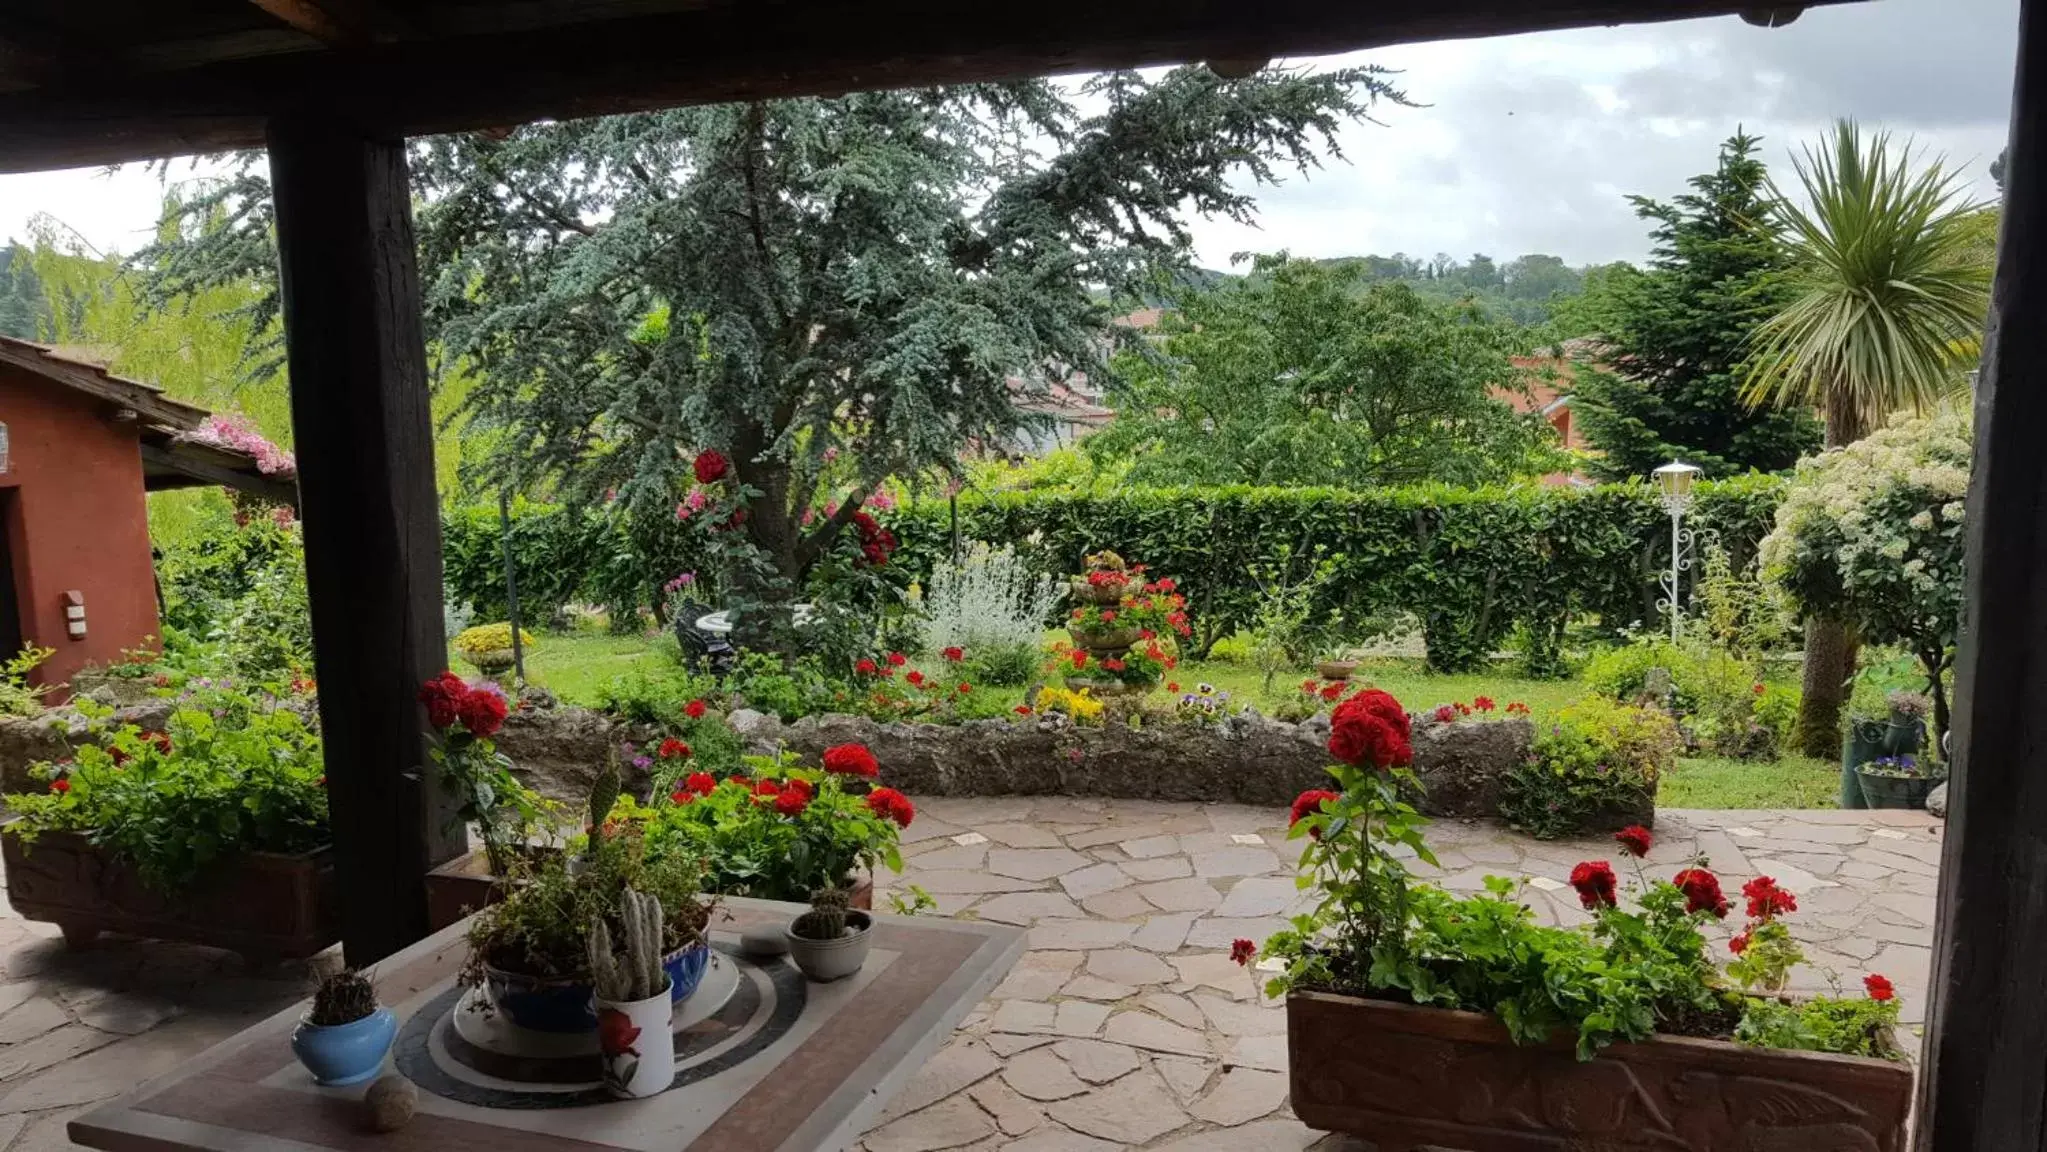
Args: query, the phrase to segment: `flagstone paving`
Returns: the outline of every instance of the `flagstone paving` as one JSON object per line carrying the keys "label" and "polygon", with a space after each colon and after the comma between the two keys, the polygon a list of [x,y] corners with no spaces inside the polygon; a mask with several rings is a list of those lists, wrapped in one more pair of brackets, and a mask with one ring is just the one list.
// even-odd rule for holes
{"label": "flagstone paving", "polygon": [[[906,872],[885,881],[879,903],[915,883],[931,893],[941,912],[1028,926],[1032,950],[887,1108],[859,1147],[866,1152],[933,1152],[951,1149],[1081,1152],[1128,1147],[1174,1150],[1295,1150],[1337,1144],[1295,1122],[1286,1107],[1284,1015],[1225,954],[1232,938],[1263,939],[1308,899],[1291,882],[1300,846],[1285,839],[1285,812],[1243,807],[1048,797],[925,800],[905,839]],[[53,926],[27,923],[0,908],[0,1152],[68,1148],[63,1125],[76,1113],[160,1073],[306,994],[336,956],[251,974],[233,954],[169,943],[109,940],[86,952],[67,952]],[[1647,869],[1662,877],[1703,853],[1734,889],[1751,875],[1770,874],[1799,897],[1793,923],[1810,961],[1793,976],[1795,989],[1857,988],[1862,973],[1878,971],[1895,981],[1908,1025],[1923,1017],[1941,825],[1920,813],[1805,811],[1663,811]],[[1544,920],[1569,924],[1585,917],[1563,879],[1580,859],[1604,858],[1629,871],[1611,840],[1536,842],[1482,822],[1443,821],[1428,830],[1445,885],[1475,891],[1488,873],[1529,878],[1524,897]],[[1729,931],[1711,927],[1717,949]]]}

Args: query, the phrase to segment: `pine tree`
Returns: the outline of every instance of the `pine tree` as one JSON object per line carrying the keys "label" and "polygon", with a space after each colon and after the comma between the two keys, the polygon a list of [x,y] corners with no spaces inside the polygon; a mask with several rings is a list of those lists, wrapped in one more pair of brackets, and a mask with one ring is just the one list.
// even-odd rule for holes
{"label": "pine tree", "polygon": [[[672,515],[700,449],[723,452],[748,503],[738,531],[756,550],[748,565],[756,585],[791,596],[883,479],[954,469],[963,447],[1003,441],[1031,421],[1018,402],[1061,371],[1103,372],[1113,307],[1191,270],[1186,213],[1249,221],[1255,201],[1244,189],[1337,154],[1335,133],[1378,99],[1402,99],[1374,68],[1311,73],[1273,68],[1233,81],[1195,65],[1156,76],[1105,73],[1073,90],[1045,81],[689,108],[424,139],[412,151],[428,329],[443,363],[468,369],[471,427],[493,428],[498,470],[575,500],[613,494],[638,516]],[[170,242],[146,254],[161,297],[260,269],[247,240],[270,219],[247,168],[228,186],[190,200]]]}
{"label": "pine tree", "polygon": [[1763,223],[1767,218],[1765,165],[1755,156],[1760,140],[1739,132],[1721,146],[1717,169],[1688,181],[1692,190],[1668,203],[1632,196],[1638,216],[1655,222],[1652,266],[1645,275],[1615,281],[1600,369],[1582,374],[1574,404],[1588,441],[1605,454],[1593,467],[1610,480],[1639,477],[1676,457],[1700,466],[1710,475],[1786,469],[1820,443],[1820,426],[1808,410],[1753,409],[1742,400],[1743,364],[1753,332],[1785,303],[1784,256]]}

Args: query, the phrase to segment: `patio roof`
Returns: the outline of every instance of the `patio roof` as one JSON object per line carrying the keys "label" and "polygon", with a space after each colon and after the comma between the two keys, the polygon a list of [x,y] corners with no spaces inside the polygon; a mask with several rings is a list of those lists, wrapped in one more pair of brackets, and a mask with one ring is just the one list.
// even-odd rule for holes
{"label": "patio roof", "polygon": [[307,101],[334,102],[372,136],[412,135],[700,103],[1023,77],[1202,60],[1245,68],[1274,57],[1347,51],[1396,43],[1746,12],[1754,22],[1784,22],[1803,7],[1710,0],[1264,0],[1134,0],[1118,4],[1056,0],[1005,13],[959,0],[784,0],[780,3],[691,0],[11,0],[0,15],[0,171],[23,171],[263,146],[266,119]]}

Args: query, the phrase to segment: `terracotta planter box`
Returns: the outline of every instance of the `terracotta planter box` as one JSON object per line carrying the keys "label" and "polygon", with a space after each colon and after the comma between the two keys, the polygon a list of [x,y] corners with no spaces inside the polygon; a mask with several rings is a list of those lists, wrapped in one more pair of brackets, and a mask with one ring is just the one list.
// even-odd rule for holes
{"label": "terracotta planter box", "polygon": [[[485,854],[479,849],[436,867],[425,878],[429,919],[432,930],[439,930],[486,906],[499,902],[503,891],[497,879],[491,872]],[[850,907],[871,911],[874,891],[872,877],[863,877],[854,885]]]}
{"label": "terracotta planter box", "polygon": [[1904,1064],[1871,1059],[1746,1047],[1729,1042],[1660,1036],[1644,1043],[1613,1045],[1589,1062],[1577,1062],[1568,1038],[1540,1046],[1517,1046],[1491,1016],[1304,991],[1287,997],[1291,1106],[1303,1124],[1373,1140],[1379,1152],[1408,1152],[1437,1146],[1477,1152],[1680,1152],[1763,1152],[1904,1152],[1914,1073]]}
{"label": "terracotta planter box", "polygon": [[220,862],[191,887],[170,893],[145,886],[132,868],[75,833],[45,832],[26,846],[15,835],[0,835],[0,859],[4,859],[8,899],[14,910],[27,919],[57,923],[73,946],[88,943],[102,931],[152,938],[185,941],[234,950],[258,962],[309,957],[339,941],[338,921],[334,909],[334,867],[330,848],[300,856],[248,853]]}

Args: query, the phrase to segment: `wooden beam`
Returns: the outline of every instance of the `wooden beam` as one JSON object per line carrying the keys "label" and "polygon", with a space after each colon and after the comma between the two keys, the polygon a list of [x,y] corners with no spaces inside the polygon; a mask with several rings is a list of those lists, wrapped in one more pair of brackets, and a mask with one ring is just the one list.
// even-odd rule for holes
{"label": "wooden beam", "polygon": [[1965,607],[1957,667],[1954,749],[1933,954],[1931,1000],[1921,1058],[1915,1148],[1919,1152],[2039,1152],[2047,1147],[2047,999],[2040,994],[2039,974],[2047,957],[2047,709],[2047,526],[2047,312],[2047,1],[2024,0],[2021,10],[2017,77],[1995,283],[1975,405],[1975,452],[1968,506]]}
{"label": "wooden beam", "polygon": [[199,444],[172,442],[158,444],[145,440],[141,445],[146,489],[150,491],[214,485],[235,489],[278,504],[295,506],[298,502],[298,490],[295,481],[264,475],[245,457]]}
{"label": "wooden beam", "polygon": [[340,892],[342,940],[350,964],[370,963],[428,933],[424,873],[466,849],[466,834],[446,827],[446,799],[429,781],[425,717],[415,695],[422,681],[444,669],[441,544],[421,307],[403,141],[372,138],[316,110],[280,116],[268,130],[310,607]]}
{"label": "wooden beam", "polygon": [[1109,6],[1089,0],[1044,0],[1023,20],[962,0],[790,0],[784,3],[735,3],[490,34],[426,34],[345,52],[324,51],[234,61],[149,76],[95,75],[71,86],[0,96],[0,172],[125,161],[198,150],[254,146],[268,115],[326,93],[346,93],[354,121],[379,136],[403,136],[702,103],[982,81],[1212,59],[1234,61],[1333,53],[1406,42],[1728,14],[1741,9],[1740,0],[1381,0],[1140,0]]}
{"label": "wooden beam", "polygon": [[249,0],[254,5],[286,25],[328,44],[345,46],[360,44],[367,38],[368,22],[362,4],[348,0]]}

